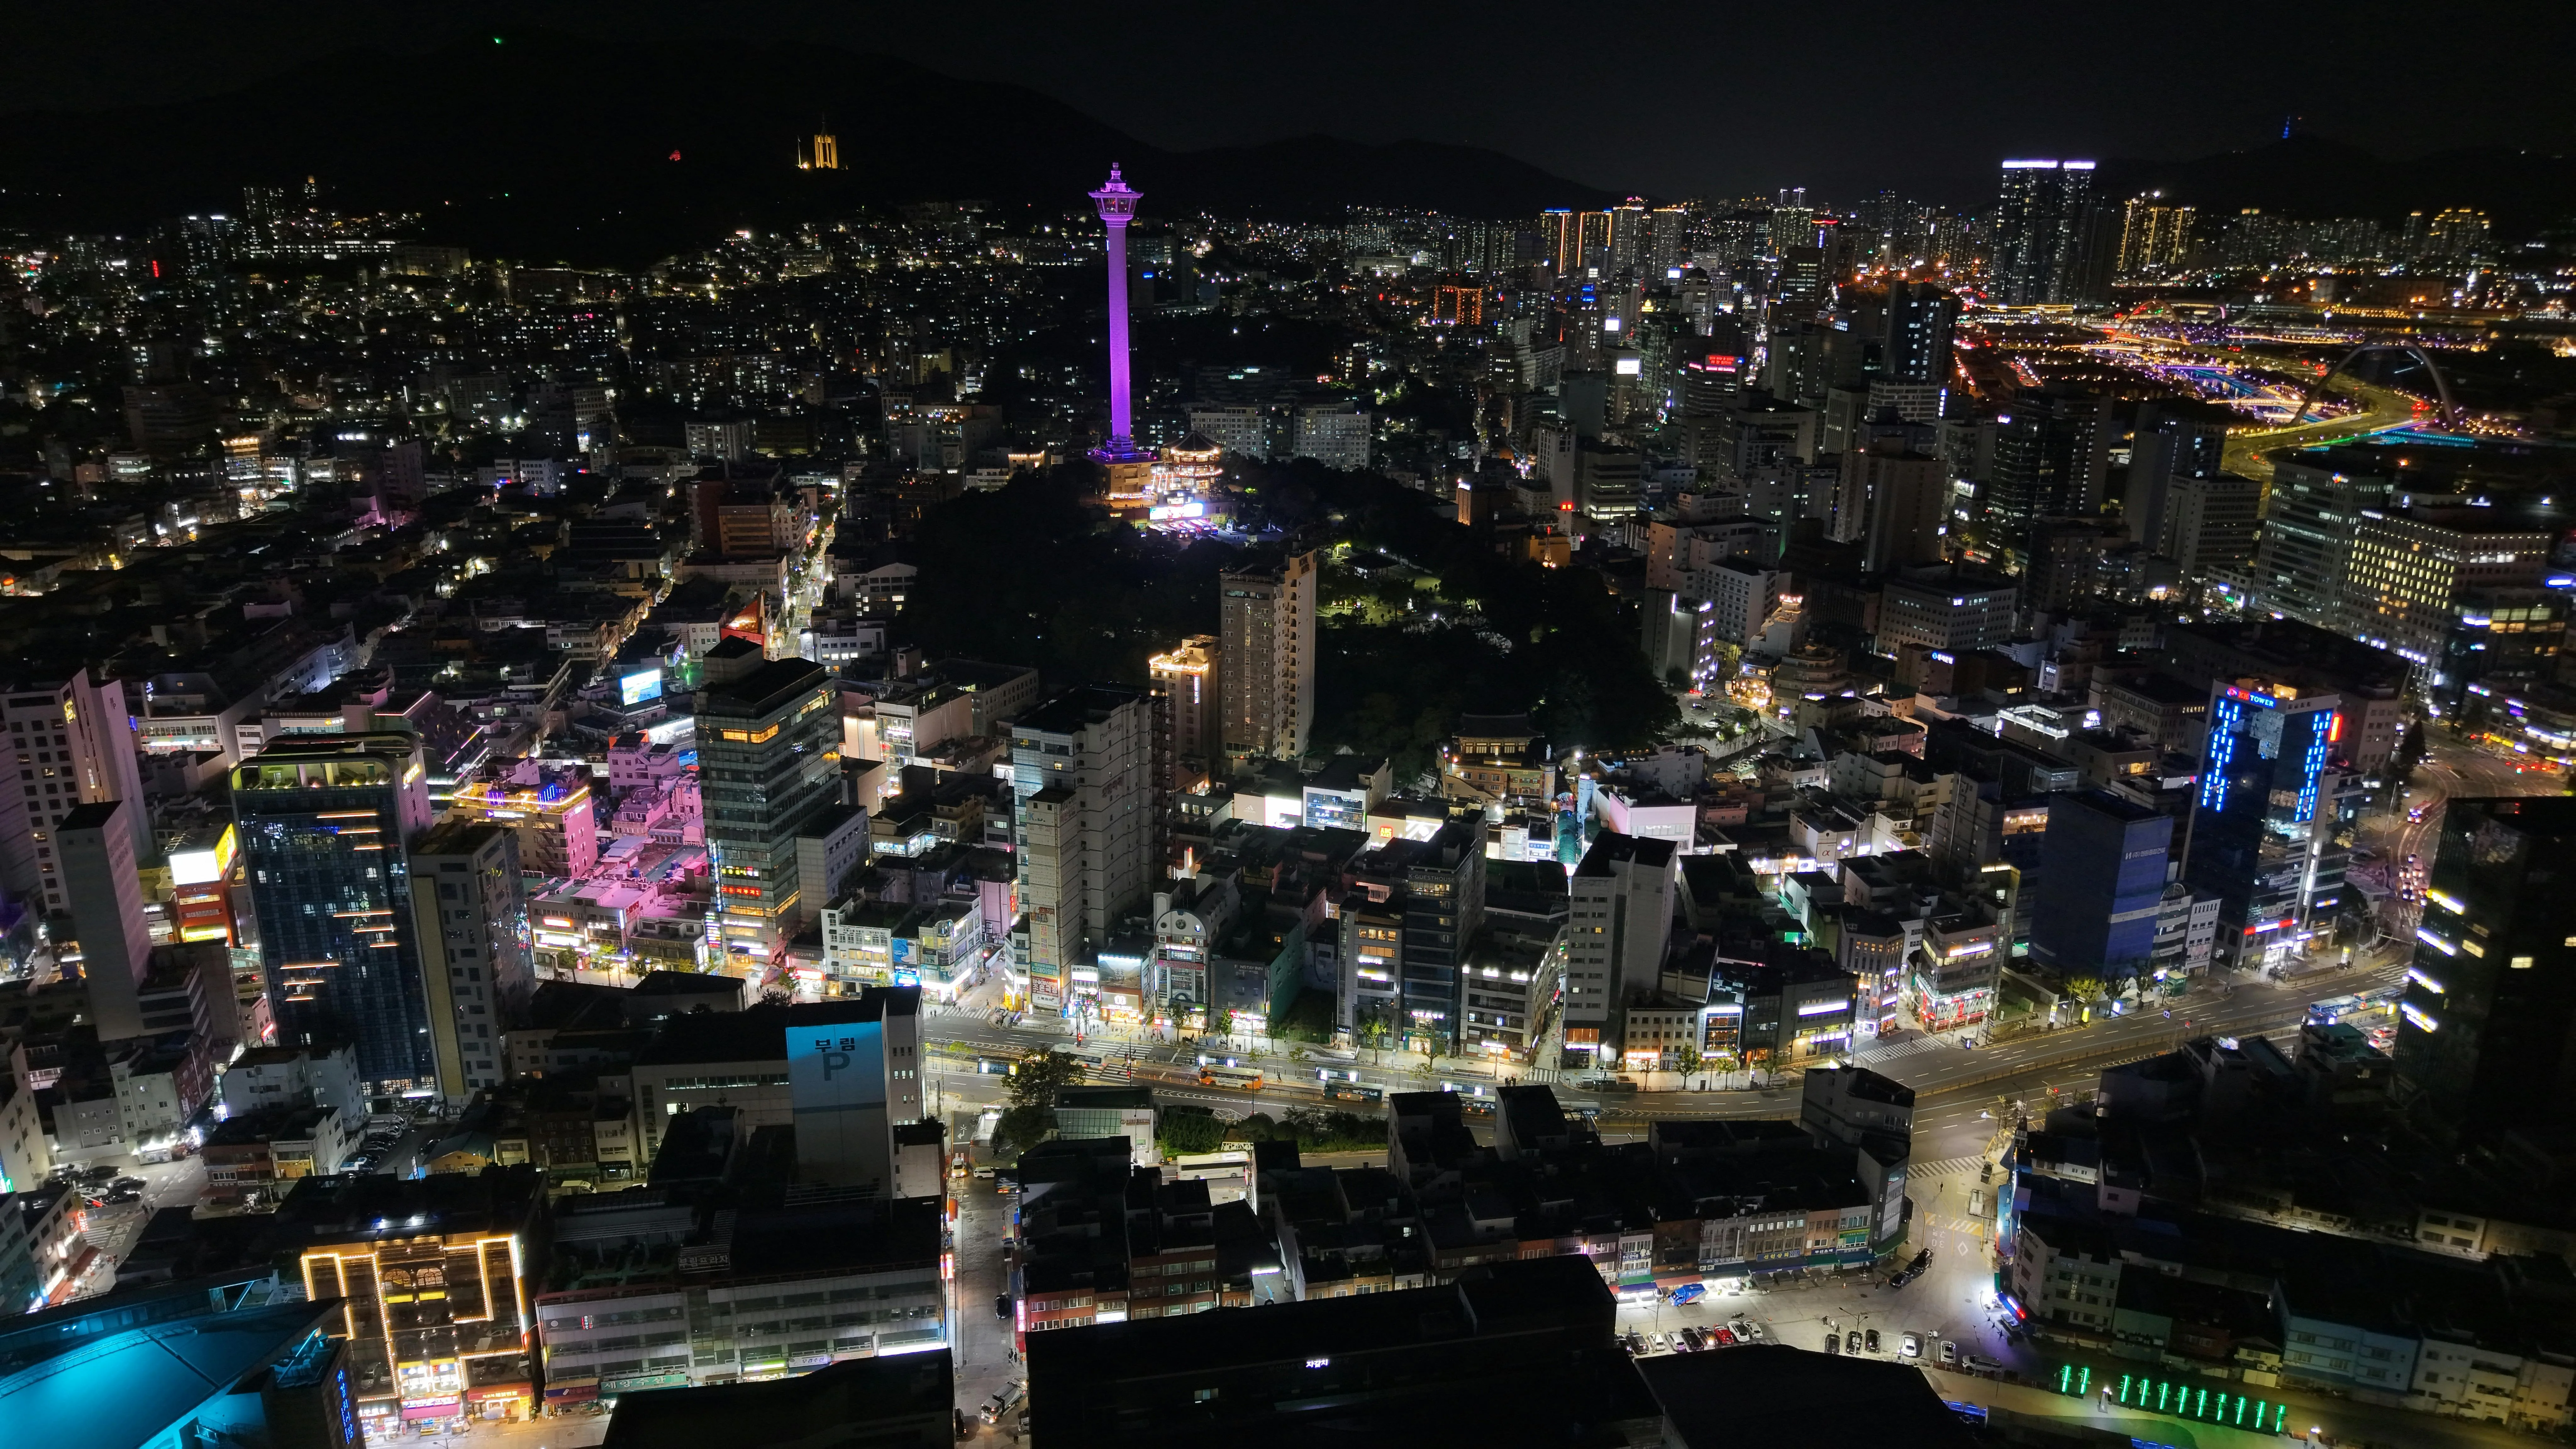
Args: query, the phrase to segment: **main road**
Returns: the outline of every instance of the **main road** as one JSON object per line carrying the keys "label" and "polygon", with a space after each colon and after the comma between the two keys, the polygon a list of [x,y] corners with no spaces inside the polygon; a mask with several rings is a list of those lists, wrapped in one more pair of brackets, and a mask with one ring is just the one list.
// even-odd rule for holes
{"label": "main road", "polygon": [[[2394,944],[2358,957],[2349,968],[2310,972],[2285,982],[2251,980],[2202,990],[2156,1008],[1966,1049],[1939,1038],[1918,1038],[1911,1046],[1863,1056],[1864,1063],[1918,1092],[1918,1132],[1974,1122],[1976,1113],[2039,1086],[2089,1078],[2103,1067],[2163,1052],[2194,1036],[2294,1032],[2314,1001],[2388,987],[2403,977],[2404,951]],[[1035,1025],[1005,1026],[970,1011],[936,1012],[924,1028],[934,1053],[932,1070],[944,1110],[998,1102],[1006,1077],[976,1071],[977,1057],[994,1063],[1027,1051],[1058,1047],[1100,1059],[1093,1080],[1127,1080],[1152,1087],[1159,1099],[1210,1106],[1234,1115],[1304,1106],[1382,1114],[1382,1106],[1324,1099],[1315,1075],[1319,1065],[1352,1070],[1382,1091],[1431,1090],[1446,1082],[1488,1088],[1518,1079],[1515,1068],[1453,1062],[1434,1068],[1411,1056],[1392,1067],[1377,1066],[1364,1050],[1354,1061],[1253,1049],[1249,1044],[1088,1038],[1077,1048],[1067,1033]],[[1654,1118],[1753,1118],[1794,1116],[1799,1090],[1794,1073],[1777,1085],[1736,1091],[1608,1092],[1559,1085],[1560,1100],[1577,1109],[1595,1110],[1609,1134]],[[1195,1062],[1201,1052],[1264,1068],[1264,1089],[1245,1091],[1200,1085]]]}

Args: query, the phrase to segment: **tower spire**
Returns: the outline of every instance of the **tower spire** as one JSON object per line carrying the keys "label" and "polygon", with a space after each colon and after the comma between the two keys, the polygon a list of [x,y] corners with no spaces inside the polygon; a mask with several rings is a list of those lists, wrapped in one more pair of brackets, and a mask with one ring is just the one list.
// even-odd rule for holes
{"label": "tower spire", "polygon": [[1141,196],[1124,182],[1119,168],[1114,162],[1107,182],[1089,194],[1106,229],[1111,423],[1109,436],[1089,455],[1094,461],[1110,464],[1150,462],[1154,454],[1137,446],[1133,437],[1129,343],[1126,234]]}

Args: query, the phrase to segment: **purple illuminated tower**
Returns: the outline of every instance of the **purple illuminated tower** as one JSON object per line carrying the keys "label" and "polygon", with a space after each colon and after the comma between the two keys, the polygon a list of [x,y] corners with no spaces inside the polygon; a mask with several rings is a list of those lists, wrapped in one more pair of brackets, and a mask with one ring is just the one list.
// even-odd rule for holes
{"label": "purple illuminated tower", "polygon": [[1110,436],[1088,455],[1095,461],[1106,464],[1150,462],[1154,454],[1137,446],[1133,438],[1130,378],[1126,233],[1141,195],[1123,182],[1116,164],[1102,188],[1089,193],[1106,228],[1108,284],[1111,420]]}

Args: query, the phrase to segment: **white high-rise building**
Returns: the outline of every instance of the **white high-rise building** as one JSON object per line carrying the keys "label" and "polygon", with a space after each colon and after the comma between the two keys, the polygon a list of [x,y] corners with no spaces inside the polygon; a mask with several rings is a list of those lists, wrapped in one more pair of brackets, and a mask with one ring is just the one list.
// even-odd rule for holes
{"label": "white high-rise building", "polygon": [[53,831],[70,811],[87,802],[130,801],[136,808],[121,812],[135,858],[151,854],[149,818],[143,808],[133,729],[120,684],[93,682],[85,669],[62,681],[25,686],[0,696],[0,716],[5,716],[17,767],[8,784],[0,786],[0,886],[23,898],[38,898],[50,914],[69,910]]}
{"label": "white high-rise building", "polygon": [[1364,470],[1369,464],[1371,414],[1348,402],[1301,408],[1297,415],[1292,456],[1313,459],[1329,468],[1345,471]]}
{"label": "white high-rise building", "polygon": [[1312,552],[1291,556],[1280,567],[1248,569],[1221,574],[1222,742],[1225,755],[1234,762],[1259,757],[1292,760],[1302,757],[1309,743],[1313,716],[1318,564]]}
{"label": "white high-rise building", "polygon": [[1204,405],[1190,407],[1187,414],[1191,430],[1204,435],[1229,455],[1266,461],[1270,454],[1269,421],[1267,409],[1255,406]]}
{"label": "white high-rise building", "polygon": [[1179,790],[1211,774],[1223,759],[1221,720],[1222,651],[1218,637],[1199,635],[1184,639],[1178,648],[1149,658],[1149,672],[1155,691],[1164,697],[1169,717],[1171,774],[1165,784]]}
{"label": "white high-rise building", "polygon": [[1589,1049],[1596,1063],[1613,1063],[1620,1048],[1624,1009],[1631,991],[1656,989],[1670,934],[1676,874],[1674,842],[1605,831],[1598,835],[1571,877],[1564,983],[1565,1049],[1570,1053]]}
{"label": "white high-rise building", "polygon": [[409,856],[410,907],[418,930],[439,1090],[451,1102],[469,1101],[475,1092],[498,1085],[511,1074],[503,1041],[505,1026],[518,1019],[536,985],[525,940],[528,927],[517,837],[505,827],[481,821],[451,818],[414,843]]}
{"label": "white high-rise building", "polygon": [[1156,877],[1159,782],[1153,778],[1155,702],[1146,691],[1116,686],[1088,686],[1061,693],[1013,721],[1010,728],[1017,825],[1016,855],[1020,921],[1014,953],[1026,973],[1033,1006],[1064,1010],[1078,997],[1097,997],[1096,952],[1118,920],[1148,896]]}

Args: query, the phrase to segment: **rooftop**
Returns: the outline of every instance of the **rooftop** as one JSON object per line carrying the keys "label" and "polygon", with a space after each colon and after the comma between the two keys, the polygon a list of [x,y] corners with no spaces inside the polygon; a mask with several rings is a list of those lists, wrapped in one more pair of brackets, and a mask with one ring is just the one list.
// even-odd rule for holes
{"label": "rooftop", "polygon": [[904,1425],[927,1423],[943,1444],[952,1432],[953,1372],[949,1351],[942,1347],[930,1352],[840,1361],[802,1376],[766,1381],[630,1392],[619,1397],[602,1449],[700,1449],[716,1442],[741,1449],[764,1446],[869,1444],[895,1446],[923,1442],[924,1435],[904,1432]]}
{"label": "rooftop", "polygon": [[792,703],[797,696],[826,686],[832,677],[824,667],[799,657],[770,661],[729,682],[703,691],[699,708],[702,714],[755,718],[777,712]]}

